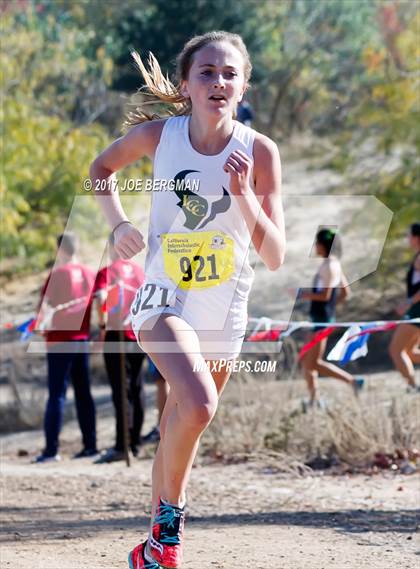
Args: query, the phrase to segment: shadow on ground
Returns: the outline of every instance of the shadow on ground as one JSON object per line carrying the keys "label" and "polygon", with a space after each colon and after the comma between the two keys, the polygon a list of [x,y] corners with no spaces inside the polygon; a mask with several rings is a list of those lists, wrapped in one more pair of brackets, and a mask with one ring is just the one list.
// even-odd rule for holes
{"label": "shadow on ground", "polygon": [[[200,517],[191,515],[188,519],[188,525],[197,529],[212,526],[216,527],[232,525],[238,526],[243,525],[292,526],[305,528],[332,529],[342,533],[360,534],[365,532],[384,533],[388,532],[413,533],[418,528],[419,510],[380,511],[376,510],[346,510],[342,511],[310,512],[305,511],[289,512],[274,512],[255,514],[244,514]],[[103,519],[105,511],[109,514],[110,510],[116,513],[122,510],[127,511],[127,505],[110,504],[108,509],[76,511],[54,510],[54,517],[59,520],[44,519],[51,516],[51,510],[48,506],[37,508],[3,508],[6,517],[21,516],[26,521],[3,523],[2,542],[19,541],[65,539],[88,537],[103,531],[115,532],[132,529],[147,528],[150,519],[144,515],[120,518]],[[85,516],[88,511],[91,519],[74,519],[75,515]],[[73,519],[67,519],[70,514]],[[98,516],[91,516],[97,512]]]}

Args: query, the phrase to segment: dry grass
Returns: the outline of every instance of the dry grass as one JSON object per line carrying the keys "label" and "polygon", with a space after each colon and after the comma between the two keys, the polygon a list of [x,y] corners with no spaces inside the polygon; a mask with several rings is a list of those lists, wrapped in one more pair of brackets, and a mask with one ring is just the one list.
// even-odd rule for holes
{"label": "dry grass", "polygon": [[[21,347],[15,347],[10,343],[2,353],[2,360],[0,368],[0,377],[1,381],[0,392],[1,400],[0,431],[9,433],[34,428],[42,424],[45,394],[38,387],[38,381],[30,381],[30,377],[36,377],[37,373],[33,370],[29,359],[25,355]],[[39,360],[35,363],[39,365]]]}
{"label": "dry grass", "polygon": [[[234,374],[223,394],[218,412],[212,424],[203,436],[199,459],[256,460],[263,456],[266,464],[284,471],[305,470],[304,464],[320,456],[332,456],[352,466],[359,466],[371,463],[375,453],[391,453],[420,447],[420,395],[406,395],[403,382],[397,373],[389,372],[367,377],[367,387],[357,401],[348,387],[335,380],[320,380],[321,395],[327,400],[327,411],[314,409],[305,414],[302,410],[302,400],[306,395],[304,380],[275,381],[264,376]],[[26,358],[20,353],[9,353],[1,367],[2,385],[0,391],[2,400],[0,418],[0,432],[14,432],[24,429],[41,428],[46,396],[46,368],[44,356]],[[93,374],[99,379],[100,358],[92,358]],[[150,457],[154,452],[154,447],[145,447],[145,452],[150,450]],[[74,416],[69,405],[67,417]],[[108,386],[104,385],[104,394],[108,394]],[[102,421],[100,408],[97,421]]]}
{"label": "dry grass", "polygon": [[384,379],[376,376],[368,382],[365,391],[357,401],[348,388],[336,381],[326,380],[321,383],[323,394],[327,396],[327,411],[315,409],[303,414],[301,402],[306,393],[303,380],[281,381],[268,381],[261,377],[244,380],[237,376],[233,378],[223,395],[219,410],[213,423],[203,437],[201,453],[220,458],[231,459],[264,453],[281,453],[281,463],[286,468],[295,463],[305,463],[320,455],[332,456],[352,466],[361,466],[371,463],[376,452],[393,453],[398,449],[418,448],[420,443],[419,419],[420,415],[420,395],[407,395],[403,384],[396,374],[384,374]]}

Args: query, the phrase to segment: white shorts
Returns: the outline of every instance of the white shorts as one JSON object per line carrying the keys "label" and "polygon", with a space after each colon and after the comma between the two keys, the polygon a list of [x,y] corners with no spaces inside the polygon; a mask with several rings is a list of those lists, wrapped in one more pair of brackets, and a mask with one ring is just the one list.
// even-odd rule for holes
{"label": "white shorts", "polygon": [[[225,295],[229,301],[224,300],[223,290],[219,288],[202,291],[186,291],[178,288],[170,281],[161,281],[148,281],[139,289],[131,308],[131,324],[139,346],[144,349],[139,339],[139,331],[153,328],[156,322],[162,314],[174,314],[187,323],[186,330],[193,329],[197,335],[200,346],[200,354],[207,360],[234,359],[240,354],[245,335],[247,323],[247,299],[239,298],[235,295]],[[164,287],[169,289],[170,303],[165,306],[154,306],[157,295],[151,295],[150,291],[153,286],[160,288]],[[156,348],[156,352],[173,353],[177,350],[173,343],[161,342]]]}

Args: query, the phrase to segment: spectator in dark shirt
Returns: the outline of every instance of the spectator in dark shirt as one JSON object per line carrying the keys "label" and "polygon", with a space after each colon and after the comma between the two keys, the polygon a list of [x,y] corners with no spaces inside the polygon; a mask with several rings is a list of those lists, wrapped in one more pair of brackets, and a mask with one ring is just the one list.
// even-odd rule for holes
{"label": "spectator in dark shirt", "polygon": [[116,425],[115,446],[109,449],[98,459],[97,463],[112,462],[124,459],[124,427],[122,407],[121,372],[121,356],[119,349],[115,349],[120,339],[120,330],[123,330],[124,341],[127,347],[124,359],[126,374],[129,411],[128,417],[129,423],[130,447],[134,456],[138,456],[138,450],[141,440],[141,434],[144,418],[144,395],[141,367],[145,356],[138,346],[137,341],[127,317],[137,289],[144,283],[144,271],[135,261],[120,259],[113,246],[113,240],[111,235],[109,242],[109,250],[111,263],[98,272],[95,284],[95,295],[100,302],[99,319],[102,330],[101,336],[104,341],[104,360],[111,389],[116,418]]}

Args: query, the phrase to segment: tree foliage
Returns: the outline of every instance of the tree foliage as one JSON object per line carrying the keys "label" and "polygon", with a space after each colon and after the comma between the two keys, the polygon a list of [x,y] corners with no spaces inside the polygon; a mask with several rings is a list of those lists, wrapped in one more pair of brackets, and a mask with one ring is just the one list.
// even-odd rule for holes
{"label": "tree foliage", "polygon": [[420,119],[420,99],[419,95],[420,79],[420,45],[419,41],[420,19],[420,12],[411,6],[409,12],[402,10],[405,7],[393,2],[377,6],[377,24],[381,34],[381,43],[374,45],[366,44],[363,54],[363,60],[365,80],[365,90],[361,94],[359,104],[354,110],[352,124],[358,127],[353,143],[371,134],[377,142],[376,148],[390,157],[399,156],[399,165],[391,171],[385,171],[369,181],[370,189],[395,213],[399,212],[398,223],[393,229],[393,234],[405,233],[407,225],[420,218],[420,134],[418,126]]}
{"label": "tree foliage", "polygon": [[55,21],[50,18],[47,27],[42,28],[35,13],[28,9],[23,17],[20,13],[4,15],[1,31],[1,64],[2,70],[1,87],[3,103],[1,115],[3,169],[0,190],[2,213],[1,251],[4,257],[19,257],[19,265],[39,266],[53,249],[57,233],[63,229],[76,193],[81,191],[83,179],[88,175],[89,163],[98,151],[106,145],[108,138],[104,128],[90,122],[88,106],[79,104],[80,94],[92,84],[109,82],[112,63],[105,60],[102,69],[98,62],[89,61],[80,48],[88,41],[81,31],[55,26]]}
{"label": "tree foliage", "polygon": [[[4,0],[0,8],[3,19],[1,31],[1,92],[3,103],[1,120],[4,168],[0,186],[3,219],[1,243],[3,255],[36,265],[53,249],[57,231],[62,230],[74,196],[80,191],[91,160],[110,142],[110,132],[122,119],[120,107],[111,124],[109,116],[110,100],[117,90],[130,94],[141,86],[141,78],[131,59],[130,49],[138,49],[144,57],[150,50],[156,55],[164,71],[173,76],[176,55],[191,36],[214,29],[223,29],[241,34],[247,46],[253,63],[252,87],[248,96],[255,107],[257,128],[277,139],[287,140],[296,128],[337,139],[340,135],[341,155],[336,160],[352,169],[351,152],[365,140],[374,137],[378,151],[400,156],[399,167],[374,177],[363,185],[364,191],[374,192],[394,211],[403,211],[402,222],[407,223],[413,217],[412,204],[419,200],[419,131],[419,9],[414,2],[375,1],[358,2],[295,0],[246,0],[239,2],[220,0],[77,0]],[[150,164],[133,165],[126,176],[150,175]]]}

